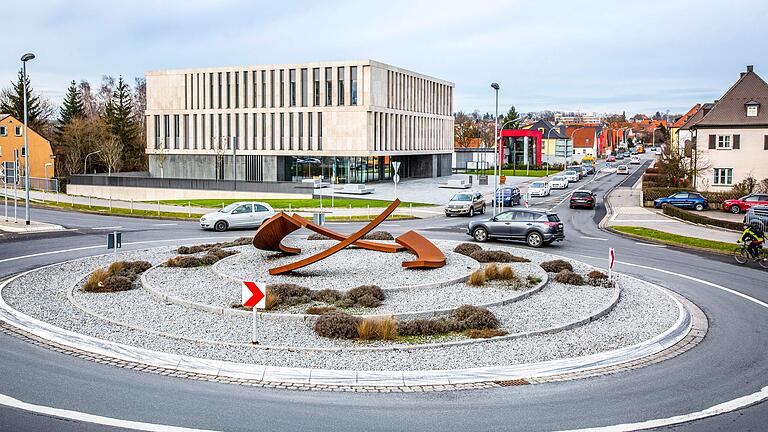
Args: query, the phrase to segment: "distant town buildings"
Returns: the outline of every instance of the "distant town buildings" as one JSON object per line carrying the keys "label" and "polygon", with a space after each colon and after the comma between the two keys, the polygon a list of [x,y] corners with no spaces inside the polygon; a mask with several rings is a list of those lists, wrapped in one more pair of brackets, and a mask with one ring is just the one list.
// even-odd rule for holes
{"label": "distant town buildings", "polygon": [[554,120],[555,124],[573,125],[584,124],[589,124],[596,125],[601,124],[605,121],[605,116],[594,113],[583,113],[577,112],[561,113],[559,112],[554,114]]}

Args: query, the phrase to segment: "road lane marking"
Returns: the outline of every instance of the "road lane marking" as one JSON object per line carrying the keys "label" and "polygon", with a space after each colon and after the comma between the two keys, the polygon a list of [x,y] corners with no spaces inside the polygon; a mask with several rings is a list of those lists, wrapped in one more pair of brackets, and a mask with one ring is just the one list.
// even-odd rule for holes
{"label": "road lane marking", "polygon": [[174,226],[179,225],[176,223],[158,223],[156,224],[152,224],[152,226]]}
{"label": "road lane marking", "polygon": [[117,229],[124,228],[121,226],[107,226],[103,227],[93,227],[90,229],[95,230],[104,230]]}
{"label": "road lane marking", "polygon": [[211,430],[198,429],[166,425],[154,424],[113,418],[90,414],[69,410],[32,404],[13,398],[9,396],[0,394],[0,405],[6,406],[40,414],[56,418],[79,421],[94,424],[106,425],[112,427],[155,432],[210,432]]}
{"label": "road lane marking", "polygon": [[640,242],[635,242],[635,244],[652,247],[662,248],[666,248],[668,246],[664,245],[655,244]]}
{"label": "road lane marking", "polygon": [[590,240],[608,241],[609,240],[605,238],[593,237],[585,236],[581,236],[580,238]]}

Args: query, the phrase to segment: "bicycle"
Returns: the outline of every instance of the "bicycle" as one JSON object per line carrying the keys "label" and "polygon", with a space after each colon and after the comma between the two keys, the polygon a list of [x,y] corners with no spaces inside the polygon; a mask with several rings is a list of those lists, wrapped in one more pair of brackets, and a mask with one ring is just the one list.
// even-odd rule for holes
{"label": "bicycle", "polygon": [[757,257],[752,257],[747,248],[747,244],[742,244],[734,250],[734,258],[737,263],[742,265],[747,263],[749,260],[756,261],[763,269],[768,269],[768,251],[762,247],[762,242],[758,249]]}

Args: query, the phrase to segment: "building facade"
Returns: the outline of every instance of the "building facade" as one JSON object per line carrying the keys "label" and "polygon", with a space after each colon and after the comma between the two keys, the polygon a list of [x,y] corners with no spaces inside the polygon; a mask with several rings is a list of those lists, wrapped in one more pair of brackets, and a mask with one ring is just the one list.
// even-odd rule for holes
{"label": "building facade", "polygon": [[[0,164],[7,161],[13,162],[15,158],[14,153],[18,151],[19,176],[23,176],[24,165],[25,161],[23,155],[24,140],[23,131],[23,122],[8,114],[0,114]],[[28,131],[28,145],[30,153],[29,158],[30,159],[29,174],[31,179],[38,178],[45,178],[49,179],[55,177],[55,160],[50,143],[48,140],[30,128]]]}
{"label": "building facade", "polygon": [[275,181],[299,181],[320,176],[338,183],[361,183],[389,179],[392,175],[391,162],[400,161],[400,177],[431,177],[450,175],[454,128],[452,110],[454,85],[449,82],[370,60],[219,68],[152,71],[147,73],[147,151],[151,176],[173,178],[229,179],[258,182]]}

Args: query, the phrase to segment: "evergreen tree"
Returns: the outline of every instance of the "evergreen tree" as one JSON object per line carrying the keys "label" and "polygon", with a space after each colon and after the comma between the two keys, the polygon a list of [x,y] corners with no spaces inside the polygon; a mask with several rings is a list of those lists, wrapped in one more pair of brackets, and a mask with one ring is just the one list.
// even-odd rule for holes
{"label": "evergreen tree", "polygon": [[85,108],[80,93],[77,88],[75,81],[73,80],[64,99],[60,113],[59,121],[61,126],[68,124],[75,118],[85,118]]}
{"label": "evergreen tree", "polygon": [[521,121],[520,117],[513,105],[509,110],[507,114],[502,116],[500,126],[506,129],[518,129],[520,125]]}
{"label": "evergreen tree", "polygon": [[114,135],[123,147],[124,151],[124,165],[129,169],[140,166],[144,158],[143,147],[138,141],[138,126],[134,115],[130,88],[120,77],[111,98],[106,105],[103,118],[108,127],[110,132]]}
{"label": "evergreen tree", "polygon": [[30,84],[29,74],[24,78],[22,70],[20,70],[18,76],[18,82],[12,82],[10,88],[4,89],[0,97],[0,113],[9,114],[23,122],[24,114],[23,105],[24,81],[26,81],[27,105],[28,121],[29,127],[39,132],[43,130],[50,116],[50,111],[45,100],[41,100],[34,92]]}

